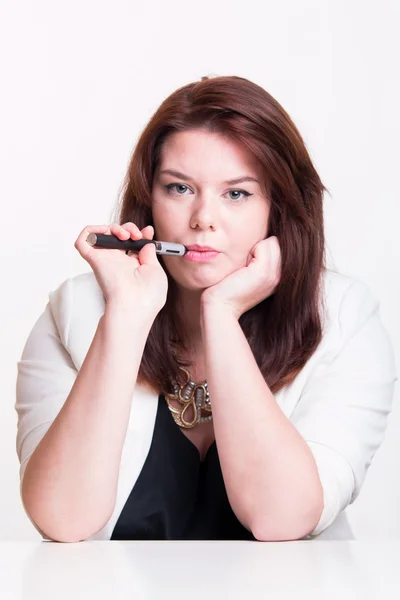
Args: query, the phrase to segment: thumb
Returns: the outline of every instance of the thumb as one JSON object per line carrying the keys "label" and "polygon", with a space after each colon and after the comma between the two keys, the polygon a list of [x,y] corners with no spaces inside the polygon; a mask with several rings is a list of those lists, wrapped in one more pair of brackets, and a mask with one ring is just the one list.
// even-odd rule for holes
{"label": "thumb", "polygon": [[148,243],[143,246],[139,253],[140,262],[143,264],[143,263],[152,264],[158,264],[158,259],[157,257],[155,244],[151,243]]}

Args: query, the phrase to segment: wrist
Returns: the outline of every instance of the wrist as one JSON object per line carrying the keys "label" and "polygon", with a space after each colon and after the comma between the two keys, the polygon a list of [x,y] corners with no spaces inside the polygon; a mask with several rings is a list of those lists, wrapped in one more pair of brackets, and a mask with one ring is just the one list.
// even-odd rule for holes
{"label": "wrist", "polygon": [[104,315],[104,321],[112,323],[116,326],[121,325],[129,328],[150,329],[157,315],[143,307],[133,304],[127,305],[125,302],[109,301],[106,304]]}
{"label": "wrist", "polygon": [[228,324],[234,322],[238,322],[238,319],[232,310],[228,306],[217,301],[202,302],[200,308],[200,322],[202,331],[205,332],[206,329],[223,328],[225,323]]}
{"label": "wrist", "polygon": [[217,300],[207,299],[202,299],[200,303],[200,313],[201,317],[211,315],[223,316],[227,316],[227,318],[233,318],[238,320],[233,308],[232,308],[227,304]]}

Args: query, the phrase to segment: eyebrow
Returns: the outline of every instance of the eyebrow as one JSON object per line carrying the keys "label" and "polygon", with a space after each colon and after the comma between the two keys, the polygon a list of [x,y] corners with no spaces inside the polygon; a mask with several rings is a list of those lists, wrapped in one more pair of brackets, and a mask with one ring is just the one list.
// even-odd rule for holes
{"label": "eyebrow", "polygon": [[[241,183],[246,181],[259,183],[258,180],[250,176],[243,176],[238,178],[229,180],[222,183],[232,185]],[[160,171],[160,175],[163,174],[169,174],[179,178],[191,181],[194,179],[189,176],[174,170],[168,169]]]}

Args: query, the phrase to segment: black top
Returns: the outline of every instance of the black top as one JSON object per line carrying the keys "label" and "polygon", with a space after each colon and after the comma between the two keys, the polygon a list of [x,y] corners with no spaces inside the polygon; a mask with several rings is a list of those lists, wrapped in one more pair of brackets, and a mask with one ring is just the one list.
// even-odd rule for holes
{"label": "black top", "polygon": [[255,540],[254,536],[239,521],[232,510],[226,493],[219,460],[216,442],[212,443],[203,461],[200,461],[200,454],[196,446],[187,438],[174,421],[163,394],[158,396],[158,407],[151,446],[139,476],[122,510],[111,536],[111,540]]}

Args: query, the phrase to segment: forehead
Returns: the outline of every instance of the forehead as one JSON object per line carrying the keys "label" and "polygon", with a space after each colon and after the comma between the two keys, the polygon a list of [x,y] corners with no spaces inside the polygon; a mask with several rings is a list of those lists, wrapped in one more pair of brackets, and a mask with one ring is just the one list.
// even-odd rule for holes
{"label": "forehead", "polygon": [[240,143],[218,133],[196,129],[180,132],[174,132],[167,137],[162,147],[161,151],[159,169],[171,168],[193,176],[197,173],[202,174],[206,172],[210,174],[217,173],[221,175],[220,179],[228,179],[244,175],[258,175],[259,171],[257,163],[253,156],[242,147]]}

